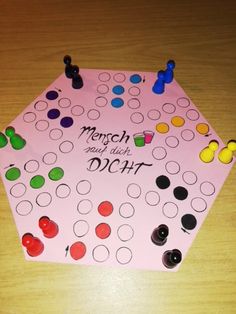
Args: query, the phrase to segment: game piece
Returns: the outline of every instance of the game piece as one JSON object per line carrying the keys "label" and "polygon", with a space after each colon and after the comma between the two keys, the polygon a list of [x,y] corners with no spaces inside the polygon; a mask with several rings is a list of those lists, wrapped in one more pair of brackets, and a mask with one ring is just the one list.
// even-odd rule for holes
{"label": "game piece", "polygon": [[161,70],[161,71],[158,72],[157,78],[156,82],[155,82],[153,87],[152,90],[155,94],[162,94],[164,92],[165,88],[165,72]]}
{"label": "game piece", "polygon": [[83,86],[83,82],[82,78],[79,73],[79,69],[78,66],[73,66],[72,71],[72,87],[75,89],[81,89]]}
{"label": "game piece", "polygon": [[51,180],[56,181],[60,180],[64,175],[64,173],[63,169],[59,167],[54,167],[56,168],[51,169],[48,175],[48,176]]}
{"label": "game piece", "polygon": [[15,150],[19,150],[25,147],[26,143],[26,142],[20,135],[16,134],[12,135],[10,138],[10,142],[12,146]]}
{"label": "game piece", "polygon": [[174,250],[170,250],[166,251],[163,255],[163,259],[162,260],[165,267],[169,268],[173,268],[177,266],[181,261],[182,259],[182,255],[180,251],[176,249],[172,249]]}
{"label": "game piece", "polygon": [[45,183],[45,181],[44,177],[40,175],[35,175],[37,176],[32,177],[30,181],[30,186],[34,189],[38,189],[42,187]]}
{"label": "game piece", "polygon": [[71,63],[72,61],[71,57],[69,55],[65,55],[63,60],[65,65],[66,65],[65,68],[65,74],[67,78],[72,78],[73,76],[73,67]]}
{"label": "game piece", "polygon": [[107,201],[103,201],[103,202],[99,204],[98,209],[98,213],[99,211],[100,215],[105,216],[105,217],[111,215],[113,211],[113,206],[111,202]]}
{"label": "game piece", "polygon": [[71,257],[75,260],[79,260],[79,259],[83,258],[86,253],[86,247],[84,243],[82,242],[76,242],[72,244],[70,248],[70,253]]}
{"label": "game piece", "polygon": [[196,125],[196,129],[198,133],[204,135],[208,134],[209,130],[209,128],[208,124],[204,123],[199,123]]}
{"label": "game piece", "polygon": [[11,138],[14,134],[15,136],[15,131],[14,127],[10,126],[6,128],[5,132],[6,136],[10,137]]}
{"label": "game piece", "polygon": [[196,217],[194,215],[190,214],[185,214],[183,217],[182,215],[181,222],[184,228],[188,230],[192,230],[196,227],[197,223]]}
{"label": "game piece", "polygon": [[164,79],[165,83],[171,83],[173,81],[174,75],[173,71],[175,67],[175,62],[173,60],[169,60],[167,63],[167,67],[164,73],[165,73],[165,75]]}
{"label": "game piece", "polygon": [[58,230],[58,225],[53,221],[48,218],[49,217],[44,216],[39,219],[39,226],[43,232],[44,236],[48,238],[52,238],[56,236],[58,234],[59,228]]}
{"label": "game piece", "polygon": [[109,237],[111,233],[111,229],[109,225],[106,223],[100,223],[100,224],[96,226],[95,231],[95,232],[97,236],[98,237],[102,239],[105,239]]}
{"label": "game piece", "polygon": [[200,153],[199,156],[202,161],[206,163],[212,162],[214,158],[215,154],[215,152],[218,148],[218,146],[219,146],[217,141],[211,141],[209,144],[209,146],[204,148]]}
{"label": "game piece", "polygon": [[184,118],[183,118],[179,116],[174,116],[171,120],[172,125],[176,127],[182,127],[185,123],[185,122]]}
{"label": "game piece", "polygon": [[169,131],[169,127],[167,123],[163,122],[159,123],[156,125],[156,131],[160,133],[164,133],[163,134],[168,132]]}
{"label": "game piece", "polygon": [[160,246],[164,245],[166,243],[169,232],[169,228],[165,225],[163,224],[159,226],[152,232],[151,238],[152,242],[157,245]]}
{"label": "game piece", "polygon": [[16,167],[11,167],[13,168],[8,169],[5,175],[5,177],[8,178],[6,179],[10,181],[14,181],[16,180],[20,177],[21,173],[20,169]]}
{"label": "game piece", "polygon": [[[207,162],[213,158],[218,146],[225,147],[222,141],[183,90],[176,80],[167,86],[167,91],[157,96],[152,90],[156,76],[155,72],[140,72],[91,69],[81,69],[85,86],[79,90],[72,87],[73,82],[63,73],[20,114],[10,124],[16,129],[17,135],[12,129],[2,131],[4,144],[28,138],[23,150],[14,149],[9,145],[0,152],[1,174],[19,235],[27,234],[30,226],[31,235],[23,241],[36,243],[36,249],[28,253],[24,250],[26,260],[33,260],[77,264],[110,266],[176,272],[180,266],[208,213],[235,161],[234,155],[230,164],[225,165],[218,161],[207,164],[203,163],[199,157],[199,153],[206,145],[206,135],[215,140],[208,143],[207,152],[200,153]],[[40,256],[35,256],[42,248],[42,244],[38,245],[31,234],[43,236],[45,249]],[[80,69],[74,66],[76,81]],[[234,144],[230,143],[227,149],[232,151]]]}
{"label": "game piece", "polygon": [[5,147],[8,143],[7,137],[3,134],[5,133],[0,132],[0,148],[1,148]]}
{"label": "game piece", "polygon": [[232,162],[233,158],[233,154],[236,150],[236,141],[233,140],[228,142],[227,147],[223,148],[220,152],[219,151],[218,158],[222,163],[227,164],[231,162]]}
{"label": "game piece", "polygon": [[35,257],[39,255],[43,252],[44,248],[44,245],[39,238],[35,237],[31,234],[29,233],[27,233],[23,235],[22,239],[22,243],[25,248],[26,246],[27,252],[31,257]]}

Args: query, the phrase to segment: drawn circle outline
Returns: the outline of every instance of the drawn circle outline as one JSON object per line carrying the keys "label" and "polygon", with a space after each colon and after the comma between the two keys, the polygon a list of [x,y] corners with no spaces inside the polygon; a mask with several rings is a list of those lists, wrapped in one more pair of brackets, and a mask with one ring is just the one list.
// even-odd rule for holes
{"label": "drawn circle outline", "polygon": [[[13,197],[18,198],[19,198],[25,195],[27,189],[25,184],[21,182],[15,184],[11,187],[10,192],[10,193]],[[16,187],[20,187],[18,186],[23,186],[24,190],[21,194],[17,195],[13,193],[13,191]]]}
{"label": "drawn circle outline", "polygon": [[[58,106],[61,108],[69,108],[71,105],[71,100],[69,98],[65,97],[61,98],[58,100]],[[62,104],[66,99],[67,103],[66,105],[64,104]]]}
{"label": "drawn circle outline", "polygon": [[[36,204],[41,207],[46,207],[50,205],[52,201],[52,197],[50,193],[48,192],[41,192],[41,193],[37,195],[36,200]],[[46,196],[49,197],[48,200],[48,202],[42,205],[42,204],[39,200],[40,197],[44,196],[42,197]]]}
{"label": "drawn circle outline", "polygon": [[[124,265],[129,264],[133,257],[133,254],[131,250],[127,247],[120,247],[116,252],[116,259],[119,264]],[[129,259],[125,262],[121,262],[121,260],[119,260],[118,256],[119,252],[124,251],[124,249],[130,253],[130,255]]]}
{"label": "drawn circle outline", "polygon": [[[135,199],[139,198],[141,194],[141,188],[138,184],[134,183],[130,183],[127,187],[126,191],[128,196]],[[139,192],[138,190],[138,194],[139,195],[135,196],[130,195],[133,193],[128,192],[128,191],[131,186],[135,187],[134,186],[136,187],[134,188],[138,188]]]}
{"label": "drawn circle outline", "polygon": [[[177,216],[179,209],[177,205],[173,202],[168,202],[164,203],[164,204],[162,208],[162,212],[165,217],[173,219],[174,218]],[[172,206],[173,204],[175,207],[176,213],[173,215],[167,215],[166,211],[165,213],[165,208],[167,204]]]}
{"label": "drawn circle outline", "polygon": [[[84,237],[87,233],[88,234],[90,227],[87,221],[85,220],[80,220],[76,221],[73,225],[73,231],[75,235],[76,236],[80,238]],[[80,223],[84,223],[82,224],[88,228],[82,233],[80,235],[76,233],[75,227],[76,229],[76,224],[77,224]]]}
{"label": "drawn circle outline", "polygon": [[[102,263],[109,259],[110,255],[110,252],[108,248],[104,245],[98,245],[93,249],[92,253],[93,259],[97,262]],[[105,259],[101,260],[103,259],[99,259],[95,257],[96,250],[100,249],[101,248],[105,249],[106,250],[102,253],[103,255],[105,251],[107,255]],[[101,255],[101,252],[100,253]]]}
{"label": "drawn circle outline", "polygon": [[[31,123],[35,121],[37,117],[35,113],[33,112],[26,112],[23,116],[23,118],[24,122],[29,123]],[[34,118],[30,118],[29,120],[29,116],[30,116]],[[26,118],[28,115],[28,119]]]}
{"label": "drawn circle outline", "polygon": [[[83,199],[78,203],[77,207],[77,211],[82,215],[86,215],[91,212],[93,208],[93,204],[91,200],[87,199]],[[84,204],[85,201],[91,205],[91,210],[90,208],[87,212],[83,212],[79,210],[79,206],[81,206],[82,201]]]}
{"label": "drawn circle outline", "polygon": [[[16,210],[17,214],[19,214],[21,216],[26,216],[30,214],[33,209],[33,205],[30,201],[26,200],[23,200],[16,205]],[[18,206],[21,204],[24,203],[25,205],[25,203],[29,204],[30,208],[27,212],[26,214],[23,214],[19,211]]]}
{"label": "drawn circle outline", "polygon": [[[131,225],[127,224],[123,224],[119,226],[117,230],[117,235],[119,239],[123,242],[126,242],[131,240],[134,236],[134,230]],[[121,236],[120,231],[121,233],[121,228],[125,228],[123,227],[129,227],[129,230],[131,231],[131,235],[129,238],[123,239],[125,238]]]}
{"label": "drawn circle outline", "polygon": [[[178,174],[180,171],[180,167],[179,163],[173,160],[170,160],[172,161],[169,161],[165,164],[165,168],[168,173],[172,175]],[[179,169],[175,172],[171,172],[167,165],[171,163],[177,165],[177,169]]]}

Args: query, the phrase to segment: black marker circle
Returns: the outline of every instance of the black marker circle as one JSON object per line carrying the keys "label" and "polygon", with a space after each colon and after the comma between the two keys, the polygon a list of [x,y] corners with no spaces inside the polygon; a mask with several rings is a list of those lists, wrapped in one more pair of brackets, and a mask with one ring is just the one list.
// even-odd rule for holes
{"label": "black marker circle", "polygon": [[183,200],[187,198],[188,194],[188,193],[187,189],[181,186],[177,186],[173,191],[175,198],[179,200]]}
{"label": "black marker circle", "polygon": [[184,228],[188,230],[192,230],[196,227],[197,223],[197,221],[194,215],[190,214],[187,214],[183,216],[182,215],[181,222]]}
{"label": "black marker circle", "polygon": [[170,185],[170,181],[168,177],[163,175],[162,175],[156,178],[156,185],[161,189],[165,189],[169,187]]}

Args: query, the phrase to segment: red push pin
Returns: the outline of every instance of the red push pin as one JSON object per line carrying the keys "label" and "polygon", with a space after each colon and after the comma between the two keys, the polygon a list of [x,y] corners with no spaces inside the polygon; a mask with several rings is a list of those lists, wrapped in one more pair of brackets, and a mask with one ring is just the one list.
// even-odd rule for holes
{"label": "red push pin", "polygon": [[49,217],[44,216],[39,219],[39,226],[42,230],[45,237],[50,238],[51,238],[55,237],[58,233],[58,225],[53,221],[48,218]]}
{"label": "red push pin", "polygon": [[27,252],[28,254],[33,257],[40,255],[43,251],[44,249],[44,245],[41,241],[41,240],[29,233],[27,233],[23,235],[22,239],[22,243],[25,248],[26,246]]}

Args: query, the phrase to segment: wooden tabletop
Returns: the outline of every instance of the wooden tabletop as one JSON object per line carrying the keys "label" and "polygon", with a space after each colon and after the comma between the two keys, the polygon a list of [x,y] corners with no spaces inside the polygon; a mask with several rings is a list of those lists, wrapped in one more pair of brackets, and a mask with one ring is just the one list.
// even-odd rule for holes
{"label": "wooden tabletop", "polygon": [[[2,0],[0,4],[0,75],[1,79],[0,92],[0,129],[4,129],[13,119],[63,71],[62,57],[66,54],[72,55],[81,68],[101,68],[146,71],[155,71],[163,67],[168,59],[174,59],[176,63],[175,77],[224,142],[236,137],[236,58],[236,12],[235,1],[224,0],[205,1],[109,0],[74,1],[52,0],[31,1],[23,0]],[[169,273],[109,268],[26,262],[23,256],[22,250],[2,181],[0,188],[0,314],[78,314],[88,314],[143,313],[147,314],[166,313],[182,314],[187,313],[236,313],[236,171],[235,167],[231,172],[180,269],[177,273]]]}

